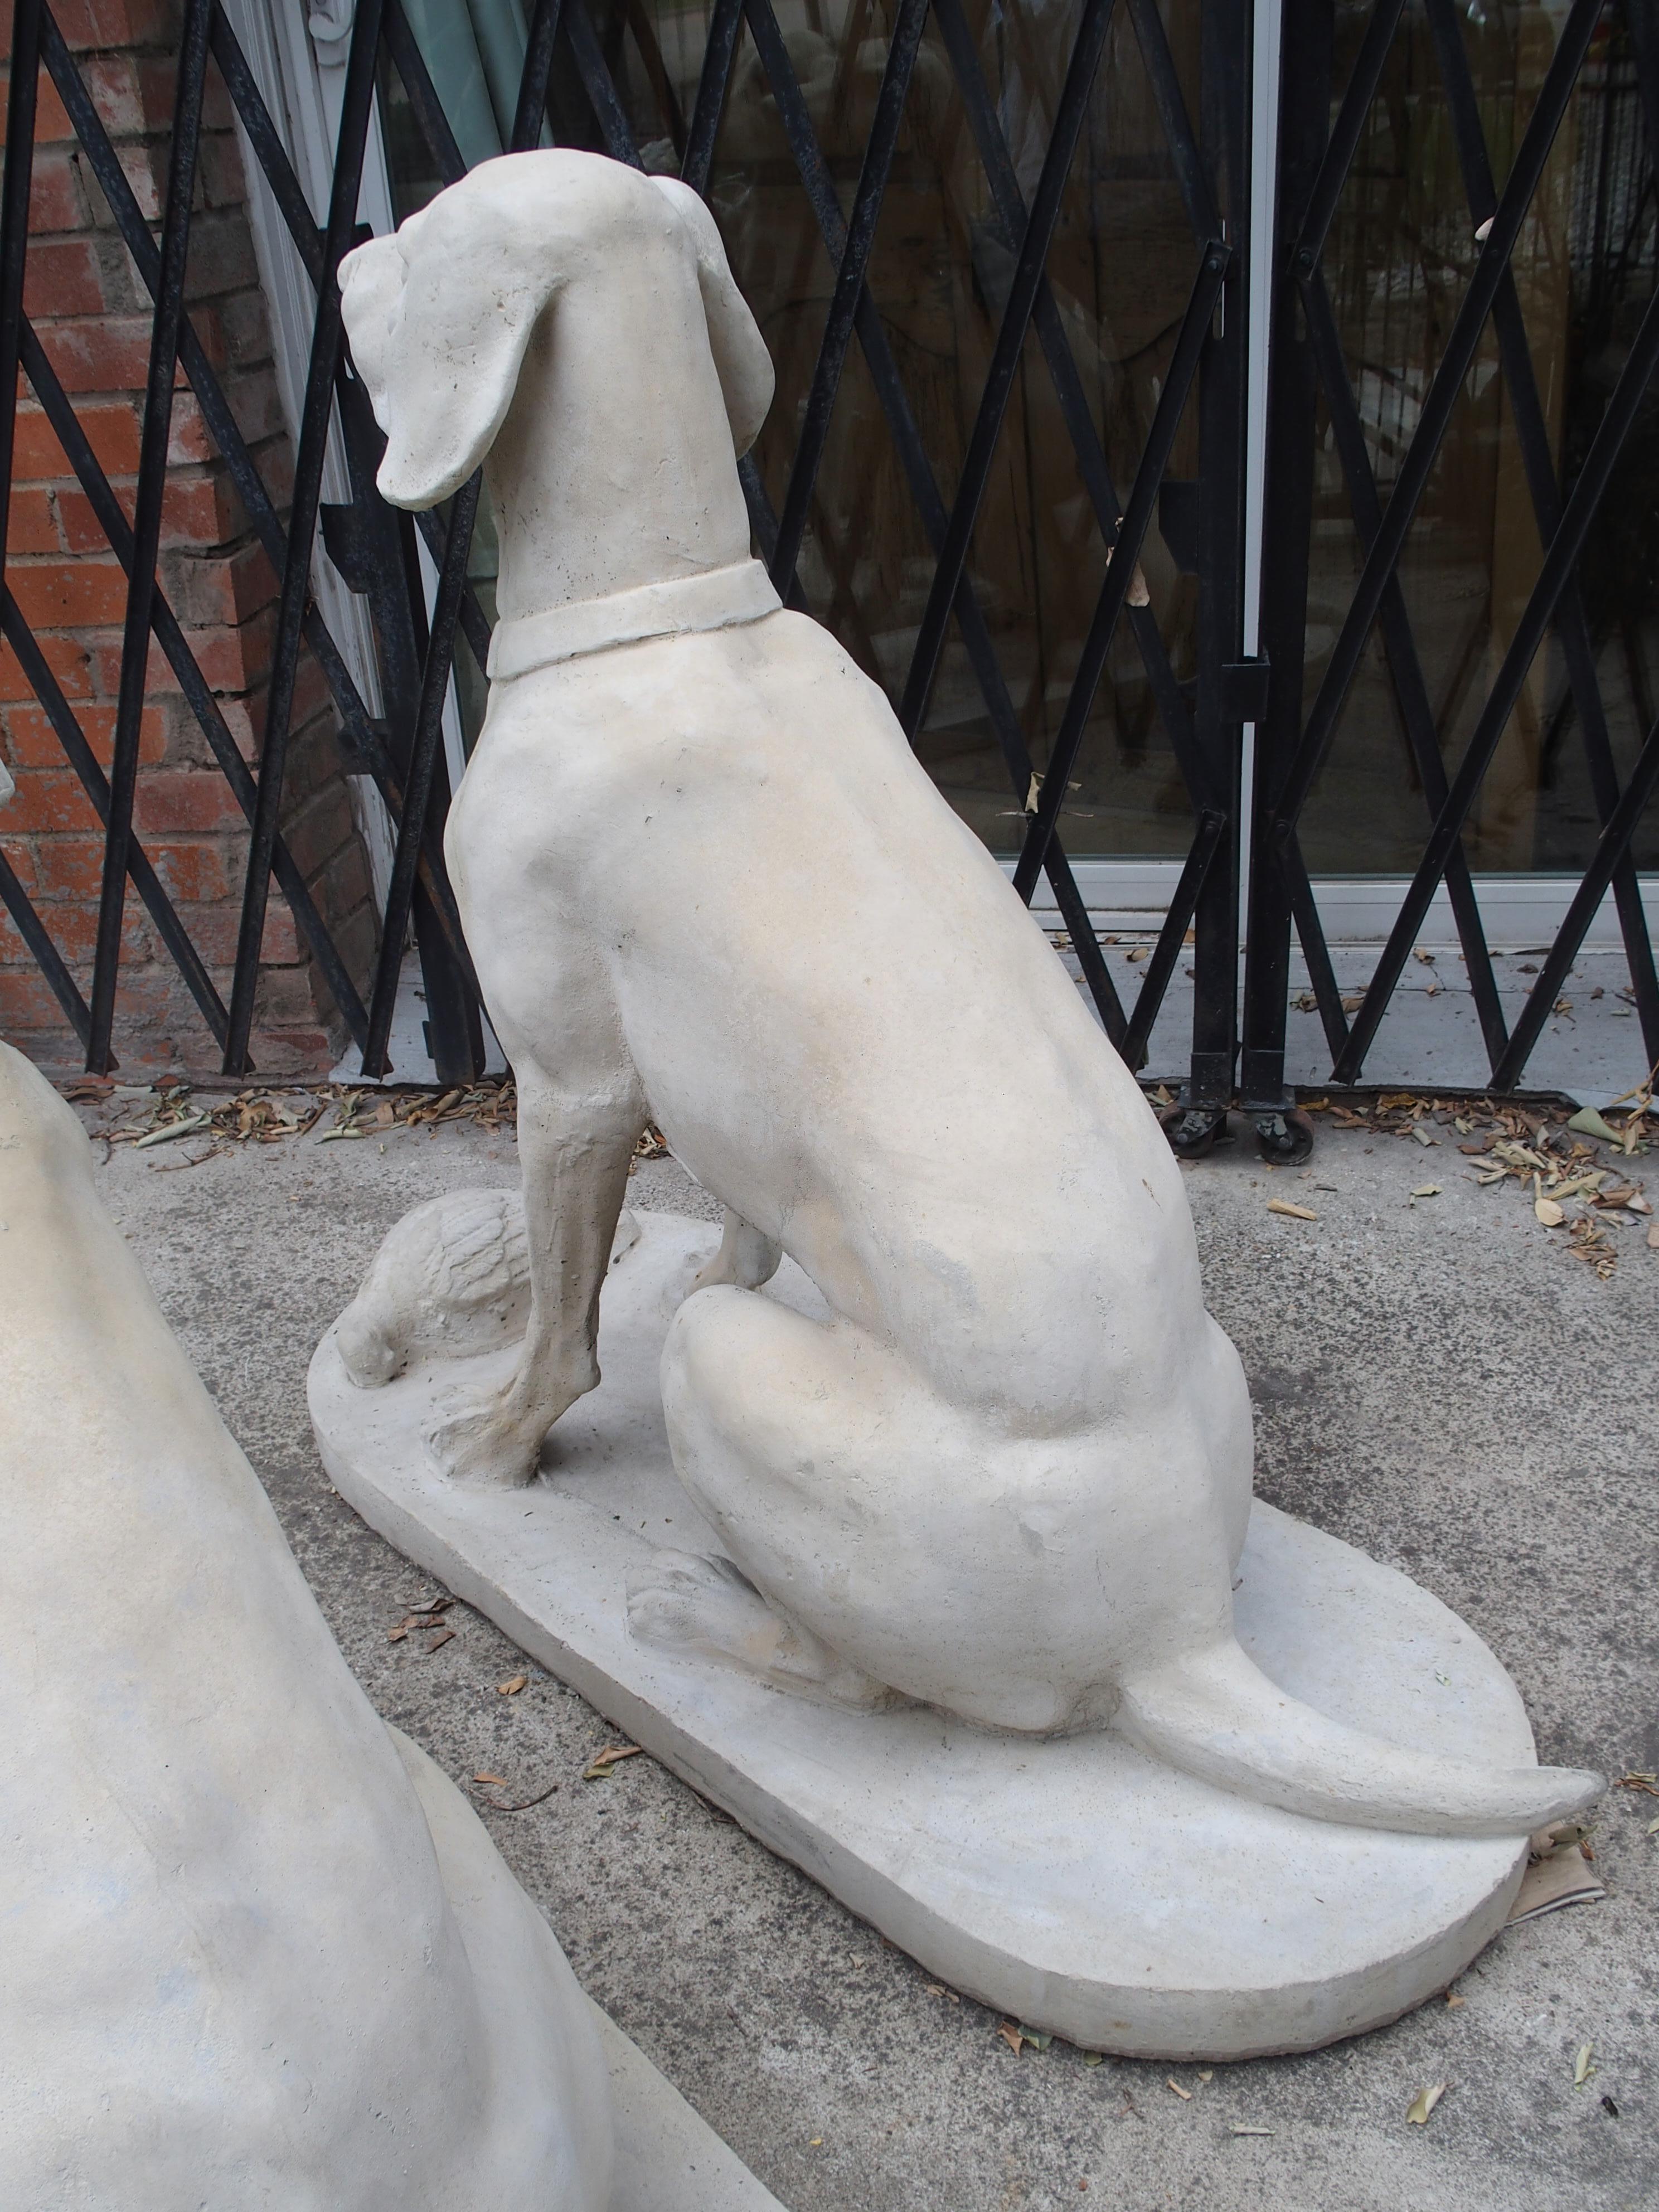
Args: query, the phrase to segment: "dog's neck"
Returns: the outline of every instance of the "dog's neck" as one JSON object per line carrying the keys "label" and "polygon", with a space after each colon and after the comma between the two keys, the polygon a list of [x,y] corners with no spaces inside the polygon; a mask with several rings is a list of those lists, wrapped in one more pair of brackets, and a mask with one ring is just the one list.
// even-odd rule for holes
{"label": "dog's neck", "polygon": [[731,433],[698,315],[696,332],[658,329],[655,343],[636,348],[619,343],[612,318],[592,312],[558,319],[548,319],[532,337],[511,410],[485,465],[499,537],[498,612],[507,620],[539,614],[562,605],[729,566],[750,555],[750,524],[734,459]]}

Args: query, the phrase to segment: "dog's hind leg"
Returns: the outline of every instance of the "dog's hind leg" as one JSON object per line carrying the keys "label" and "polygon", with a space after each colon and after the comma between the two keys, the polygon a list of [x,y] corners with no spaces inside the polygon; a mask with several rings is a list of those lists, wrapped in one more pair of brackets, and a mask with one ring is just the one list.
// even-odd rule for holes
{"label": "dog's hind leg", "polygon": [[745,1290],[758,1290],[775,1275],[782,1258],[781,1245],[728,1207],[725,1213],[722,1241],[717,1252],[694,1277],[689,1294],[717,1285],[727,1285]]}

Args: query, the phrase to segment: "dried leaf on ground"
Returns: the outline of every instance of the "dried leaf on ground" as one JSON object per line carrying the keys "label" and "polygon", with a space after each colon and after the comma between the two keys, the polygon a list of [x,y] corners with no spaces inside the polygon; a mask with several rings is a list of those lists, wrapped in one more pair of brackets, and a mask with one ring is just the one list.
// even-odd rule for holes
{"label": "dried leaf on ground", "polygon": [[515,1695],[527,1686],[528,1676],[520,1674],[498,1685],[498,1695]]}
{"label": "dried leaf on ground", "polygon": [[641,1747],[633,1746],[607,1747],[600,1751],[583,1771],[581,1778],[586,1781],[610,1778],[619,1762],[640,1754]]}
{"label": "dried leaf on ground", "polygon": [[1449,2083],[1443,2081],[1421,2088],[1408,2108],[1406,2116],[1407,2124],[1425,2125],[1431,2113],[1446,2092]]}
{"label": "dried leaf on ground", "polygon": [[1193,2093],[1182,2087],[1171,2077],[1166,2077],[1166,2087],[1183,2101],[1191,2101]]}
{"label": "dried leaf on ground", "polygon": [[1596,2071],[1593,2058],[1594,2046],[1592,2043],[1587,2042],[1579,2046],[1575,2055],[1573,2071],[1573,2086],[1575,2089],[1583,2087]]}
{"label": "dried leaf on ground", "polygon": [[1267,1211],[1280,1217],[1310,1222],[1316,1221],[1319,1217],[1313,1210],[1274,1197],[1267,1202]]}
{"label": "dried leaf on ground", "polygon": [[1554,1200],[1540,1194],[1534,1200],[1534,1210],[1536,1219],[1546,1227],[1560,1226],[1566,1218],[1562,1206]]}
{"label": "dried leaf on ground", "polygon": [[472,1780],[477,1784],[503,1787],[507,1786],[507,1778],[492,1772],[480,1771],[474,1774]]}
{"label": "dried leaf on ground", "polygon": [[1442,1194],[1442,1187],[1431,1183],[1414,1188],[1411,1194],[1413,1199],[1431,1197]]}
{"label": "dried leaf on ground", "polygon": [[1566,1121],[1565,1127],[1575,1133],[1593,1136],[1608,1143],[1617,1144],[1622,1141],[1620,1134],[1613,1130],[1599,1111],[1592,1108],[1584,1108],[1573,1115]]}

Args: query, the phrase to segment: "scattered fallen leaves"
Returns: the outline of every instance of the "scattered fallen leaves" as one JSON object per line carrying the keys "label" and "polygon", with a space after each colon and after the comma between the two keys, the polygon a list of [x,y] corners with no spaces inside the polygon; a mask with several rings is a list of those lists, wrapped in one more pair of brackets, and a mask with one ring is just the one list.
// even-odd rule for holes
{"label": "scattered fallen leaves", "polygon": [[1411,1194],[1413,1199],[1428,1198],[1442,1194],[1442,1187],[1432,1183],[1426,1183],[1413,1189]]}
{"label": "scattered fallen leaves", "polygon": [[1421,2088],[1408,2108],[1406,2116],[1407,2122],[1411,2124],[1425,2125],[1431,2113],[1446,2092],[1449,2084],[1443,2081]]}
{"label": "scattered fallen leaves", "polygon": [[1192,2101],[1193,2093],[1176,2082],[1173,2077],[1166,2077],[1166,2087],[1183,2101]]}
{"label": "scattered fallen leaves", "polygon": [[307,1134],[333,1109],[334,1119],[319,1132],[317,1142],[338,1141],[466,1121],[491,1131],[514,1127],[516,1121],[515,1085],[498,1080],[442,1091],[337,1085],[249,1087],[230,1093],[205,1091],[180,1079],[160,1079],[155,1085],[109,1085],[83,1079],[64,1085],[66,1095],[81,1103],[100,1104],[128,1115],[118,1127],[100,1131],[109,1143],[147,1149],[189,1135],[210,1133],[216,1146],[278,1142]]}
{"label": "scattered fallen leaves", "polygon": [[1319,1216],[1313,1210],[1275,1197],[1267,1202],[1267,1212],[1282,1217],[1308,1222],[1316,1221]]}
{"label": "scattered fallen leaves", "polygon": [[507,1696],[514,1695],[521,1692],[527,1686],[528,1678],[526,1674],[520,1674],[498,1685],[498,1694]]}
{"label": "scattered fallen leaves", "polygon": [[502,1787],[507,1786],[507,1778],[495,1773],[487,1771],[480,1771],[474,1774],[472,1779],[475,1784]]}
{"label": "scattered fallen leaves", "polygon": [[1616,1778],[1616,1786],[1659,1797],[1659,1773],[1649,1771],[1630,1771]]}
{"label": "scattered fallen leaves", "polygon": [[[1458,1151],[1474,1163],[1474,1181],[1489,1189],[1507,1184],[1536,1207],[1543,1225],[1567,1231],[1560,1248],[1605,1280],[1617,1269],[1620,1241],[1608,1231],[1650,1221],[1653,1233],[1644,1240],[1659,1251],[1659,1223],[1640,1184],[1624,1165],[1659,1135],[1659,1127],[1648,1116],[1654,1100],[1651,1080],[1603,1111],[1507,1100],[1439,1097],[1405,1091],[1304,1100],[1304,1111],[1329,1115],[1334,1127],[1408,1139],[1424,1146],[1443,1140],[1430,1133],[1437,1128],[1455,1133]],[[1413,1198],[1444,1194],[1419,1188]],[[1619,1168],[1606,1164],[1609,1147]]]}
{"label": "scattered fallen leaves", "polygon": [[1018,2027],[1012,2022],[1004,2021],[1000,2023],[996,2030],[997,2036],[1006,2043],[1018,2057],[1020,2053],[1025,2039]]}
{"label": "scattered fallen leaves", "polygon": [[925,1993],[942,1997],[954,2003],[959,2004],[962,2001],[959,1994],[941,1984],[925,1984]]}
{"label": "scattered fallen leaves", "polygon": [[1575,2055],[1573,2069],[1573,2087],[1576,2090],[1586,2085],[1597,2071],[1594,2063],[1594,2044],[1586,2041],[1579,2046]]}
{"label": "scattered fallen leaves", "polygon": [[1466,2006],[1467,2001],[1462,1996],[1449,1990],[1446,1994],[1445,2001],[1448,2009],[1459,2008]]}
{"label": "scattered fallen leaves", "polygon": [[446,1627],[428,1639],[424,1648],[428,1656],[435,1652],[449,1641],[454,1638],[455,1632]]}

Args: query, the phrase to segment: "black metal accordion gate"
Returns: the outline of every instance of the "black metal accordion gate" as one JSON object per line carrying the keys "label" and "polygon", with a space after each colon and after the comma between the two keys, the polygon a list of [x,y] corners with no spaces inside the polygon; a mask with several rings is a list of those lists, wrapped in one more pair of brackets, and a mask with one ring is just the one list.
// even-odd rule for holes
{"label": "black metal accordion gate", "polygon": [[[1017,890],[1051,905],[1107,1034],[1136,1068],[1182,965],[1194,983],[1186,1095],[1192,1132],[1240,1101],[1266,1121],[1284,1109],[1291,929],[1299,934],[1338,1082],[1355,1082],[1437,886],[1447,886],[1498,1087],[1515,1086],[1588,921],[1612,886],[1650,1060],[1659,1056],[1659,994],[1636,866],[1659,763],[1659,726],[1621,763],[1598,682],[1599,636],[1574,574],[1632,441],[1650,428],[1659,306],[1639,312],[1659,136],[1659,41],[1639,3],[1567,9],[1499,185],[1454,0],[1285,1],[1273,277],[1261,655],[1243,653],[1254,9],[1246,0],[1073,0],[1031,46],[1031,13],[984,0],[854,0],[830,32],[819,7],[709,0],[690,79],[665,62],[665,10],[645,0],[533,0],[503,149],[575,143],[639,167],[671,167],[713,201],[744,283],[733,210],[765,193],[793,210],[795,261],[826,272],[795,335],[794,410],[742,470],[757,547],[786,600],[820,615],[885,685],[912,743],[944,752],[972,731],[975,821],[1000,822]],[[441,849],[449,790],[441,729],[456,659],[480,688],[490,624],[470,558],[481,492],[476,478],[436,517],[394,514],[373,489],[381,441],[346,357],[335,270],[354,241],[371,125],[388,101],[434,185],[463,174],[468,160],[401,0],[356,0],[329,208],[319,222],[220,0],[184,0],[173,132],[159,240],[145,219],[47,0],[16,0],[0,240],[0,380],[27,379],[129,580],[112,766],[106,776],[9,590],[0,623],[105,829],[104,875],[88,993],[3,858],[0,896],[96,1071],[108,1067],[128,885],[137,894],[234,1075],[246,1072],[270,884],[277,882],[372,1076],[382,1073],[410,931],[420,949],[439,1079],[467,1080],[482,1066],[479,1004]],[[1381,482],[1365,376],[1333,310],[1324,258],[1401,40],[1432,48],[1471,240],[1390,485]],[[221,78],[317,297],[287,514],[261,478],[185,303],[197,145],[209,72]],[[22,307],[35,106],[43,75],[57,90],[155,307],[133,510],[113,490]],[[1441,714],[1426,685],[1400,569],[1453,416],[1482,349],[1494,348],[1541,552],[1479,711]],[[1547,423],[1511,264],[1576,89],[1616,66],[1635,122],[1618,172],[1631,276],[1603,408],[1565,441]],[[1544,709],[1556,744],[1582,748],[1597,826],[1548,963],[1512,1026],[1492,978],[1466,833],[1491,761],[1541,652],[1560,666]],[[187,381],[280,582],[269,698],[257,763],[245,763],[155,574],[172,398]],[[1358,671],[1380,654],[1423,825],[1397,921],[1352,1021],[1333,969],[1303,834]],[[231,990],[222,998],[133,830],[145,667],[152,641],[167,660],[247,823],[247,863]],[[283,840],[285,757],[302,647],[327,681],[349,763],[378,787],[395,831],[376,968],[359,989]],[[1169,890],[1126,1002],[1091,917],[1085,798],[1107,819],[1112,762],[1146,779],[1149,748],[1164,765],[1147,831]],[[1150,211],[1140,250],[1168,298],[1111,363],[1079,313],[1079,198],[1115,191]],[[896,319],[872,274],[927,165],[966,183],[939,221],[957,258]],[[1360,555],[1331,647],[1310,676],[1310,546],[1322,453],[1334,453]],[[372,714],[313,593],[319,539],[371,612],[384,712]],[[1034,653],[1018,608],[1009,515],[1077,617]],[[943,404],[927,332],[949,280],[969,301],[984,338]],[[900,508],[890,556],[869,554],[871,483]],[[325,457],[337,435],[349,467],[350,502],[325,505]],[[0,435],[0,527],[13,480],[11,409]],[[880,626],[870,605],[899,578],[906,611]],[[1103,124],[1103,86],[1132,70],[1133,88]],[[1256,727],[1250,820],[1241,818],[1249,726]],[[1042,539],[1037,508],[1066,511],[1065,536]],[[1103,751],[1103,717],[1133,736]],[[854,380],[863,414],[848,459]]]}

